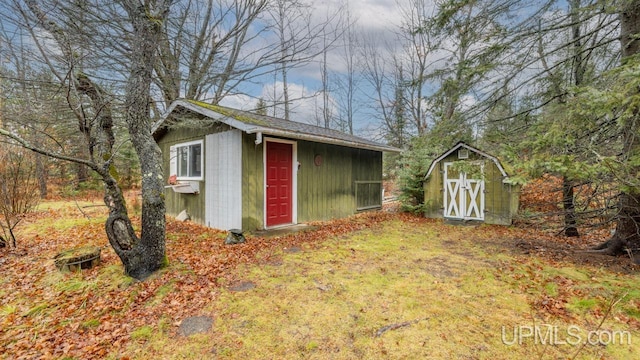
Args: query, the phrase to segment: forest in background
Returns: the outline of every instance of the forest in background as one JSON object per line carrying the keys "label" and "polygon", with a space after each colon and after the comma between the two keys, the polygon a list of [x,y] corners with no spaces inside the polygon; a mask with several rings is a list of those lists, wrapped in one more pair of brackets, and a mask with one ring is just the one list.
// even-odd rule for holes
{"label": "forest in background", "polygon": [[[638,134],[638,36],[640,29],[640,1],[588,1],[454,0],[438,1],[414,0],[399,3],[402,23],[390,27],[386,37],[375,37],[357,26],[358,11],[345,3],[318,16],[312,2],[282,0],[194,1],[64,1],[3,0],[0,19],[0,124],[6,141],[41,153],[24,166],[38,183],[39,195],[46,196],[50,178],[79,187],[92,177],[106,185],[108,199],[121,199],[121,188],[140,183],[143,194],[142,211],[152,211],[145,218],[159,217],[164,208],[149,190],[164,184],[141,178],[140,174],[156,174],[160,165],[149,134],[150,126],[174,99],[185,98],[217,103],[241,99],[258,112],[378,138],[405,151],[386,158],[386,175],[399,181],[404,209],[420,211],[422,177],[432,159],[460,140],[485,149],[510,164],[511,181],[523,184],[547,174],[561,179],[561,205],[565,235],[577,235],[582,225],[616,224],[616,234],[600,249],[613,254],[640,248],[636,223],[640,216],[638,173],[640,165]],[[312,68],[320,84],[312,94],[295,94],[295,76]],[[111,222],[121,221],[131,229],[123,204],[113,201]],[[296,118],[296,109],[311,98],[316,105],[310,118]],[[273,95],[254,92],[255,85],[273,82]],[[131,230],[128,238],[111,244],[138,243]],[[27,156],[13,146],[2,150]],[[149,267],[158,266],[164,245],[160,243],[157,262]],[[164,239],[164,231],[155,229],[155,237]]]}

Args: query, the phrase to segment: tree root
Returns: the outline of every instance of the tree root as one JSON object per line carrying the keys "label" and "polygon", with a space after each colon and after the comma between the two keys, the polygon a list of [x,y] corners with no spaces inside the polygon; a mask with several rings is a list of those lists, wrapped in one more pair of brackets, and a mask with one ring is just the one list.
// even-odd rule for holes
{"label": "tree root", "polygon": [[595,249],[582,250],[578,250],[574,251],[575,253],[584,254],[596,254],[611,255],[609,249],[605,248],[606,249],[602,249],[594,248]]}
{"label": "tree root", "polygon": [[621,238],[615,233],[611,238],[601,244],[598,245],[593,248],[592,251],[606,255],[614,256],[623,255],[627,253],[625,249],[626,248],[625,244]]}
{"label": "tree root", "polygon": [[604,250],[608,248],[610,243],[611,243],[611,239],[608,240],[594,247],[592,250],[598,250],[596,251],[603,250]]}
{"label": "tree root", "polygon": [[631,260],[636,264],[640,264],[640,257],[635,257],[634,253],[638,252],[640,249],[634,248],[630,248],[628,243],[626,243],[621,239],[615,235],[613,237],[606,241],[598,245],[591,249],[587,250],[575,251],[578,253],[583,253],[600,254],[612,256],[628,255]]}

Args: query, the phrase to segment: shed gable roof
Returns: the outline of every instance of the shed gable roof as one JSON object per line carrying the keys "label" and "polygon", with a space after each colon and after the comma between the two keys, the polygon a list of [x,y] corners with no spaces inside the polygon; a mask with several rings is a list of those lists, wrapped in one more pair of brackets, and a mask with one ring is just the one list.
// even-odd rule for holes
{"label": "shed gable roof", "polygon": [[303,123],[266,116],[235,109],[189,100],[176,100],[171,104],[166,113],[152,128],[154,136],[158,135],[162,129],[167,127],[167,119],[171,116],[177,117],[181,113],[192,113],[199,114],[238,129],[248,134],[259,134],[277,136],[345,146],[379,151],[400,152],[400,149],[359,137],[347,134],[336,130],[324,128]]}
{"label": "shed gable roof", "polygon": [[429,177],[432,172],[440,161],[444,159],[454,152],[462,148],[464,148],[488,159],[495,163],[504,178],[509,176],[500,162],[496,157],[489,154],[469,145],[461,141],[453,147],[432,161],[427,173],[424,178]]}

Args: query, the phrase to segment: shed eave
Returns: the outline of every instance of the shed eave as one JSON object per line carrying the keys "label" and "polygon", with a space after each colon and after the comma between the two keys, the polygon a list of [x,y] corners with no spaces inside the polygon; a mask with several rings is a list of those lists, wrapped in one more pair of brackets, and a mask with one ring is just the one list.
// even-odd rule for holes
{"label": "shed eave", "polygon": [[379,146],[368,144],[351,142],[343,140],[308,134],[263,127],[252,127],[242,131],[248,134],[259,133],[266,135],[276,136],[299,140],[303,140],[308,141],[342,146],[361,149],[385,152],[392,152],[397,153],[401,152],[401,149],[388,146]]}

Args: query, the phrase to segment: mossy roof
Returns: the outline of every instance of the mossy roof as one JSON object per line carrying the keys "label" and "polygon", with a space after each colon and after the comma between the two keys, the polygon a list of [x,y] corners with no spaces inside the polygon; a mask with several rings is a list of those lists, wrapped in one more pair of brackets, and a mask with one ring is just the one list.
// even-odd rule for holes
{"label": "mossy roof", "polygon": [[190,100],[177,100],[171,104],[164,117],[153,126],[154,137],[158,138],[162,136],[159,132],[166,131],[168,118],[178,122],[183,118],[187,118],[194,115],[207,117],[213,122],[221,122],[250,134],[251,133],[284,137],[288,138],[318,142],[379,151],[399,152],[399,149],[371,140],[334,130],[299,122],[285,120],[279,118],[261,115],[241,110]]}

